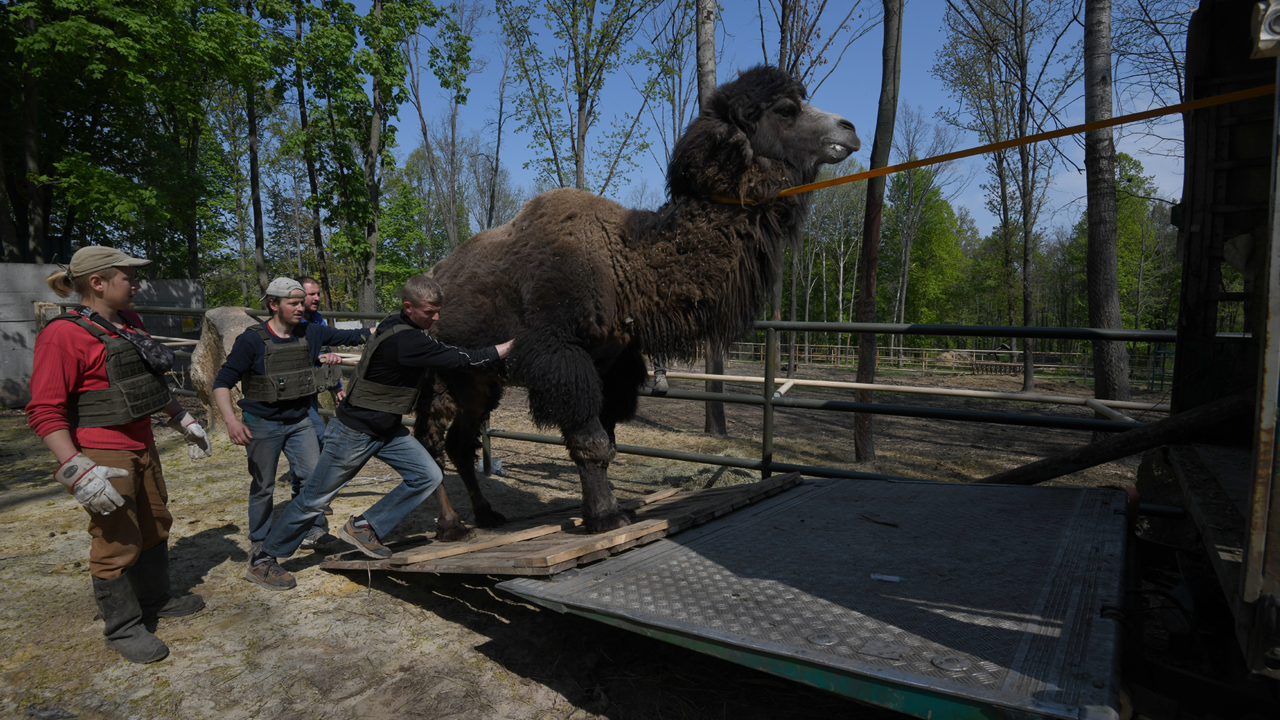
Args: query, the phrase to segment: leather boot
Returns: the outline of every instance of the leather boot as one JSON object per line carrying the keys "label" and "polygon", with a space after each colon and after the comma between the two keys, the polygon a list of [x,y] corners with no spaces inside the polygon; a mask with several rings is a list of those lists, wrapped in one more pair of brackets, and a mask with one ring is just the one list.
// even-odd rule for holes
{"label": "leather boot", "polygon": [[126,573],[132,585],[142,611],[143,623],[147,630],[154,633],[157,627],[159,617],[179,617],[193,614],[204,608],[205,604],[201,595],[192,594],[175,597],[170,594],[169,560],[166,541],[141,552],[134,566],[127,569]]}
{"label": "leather boot", "polygon": [[107,646],[119,652],[127,661],[138,663],[147,663],[160,660],[168,655],[168,648],[161,640],[146,630],[142,621],[142,611],[129,578],[124,574],[111,580],[92,578],[96,602],[105,622],[104,634]]}

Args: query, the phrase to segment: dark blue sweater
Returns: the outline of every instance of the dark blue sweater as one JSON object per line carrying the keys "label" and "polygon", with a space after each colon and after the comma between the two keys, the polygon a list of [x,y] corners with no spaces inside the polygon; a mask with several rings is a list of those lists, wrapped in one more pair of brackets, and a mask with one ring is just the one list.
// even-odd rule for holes
{"label": "dark blue sweater", "polygon": [[[265,344],[256,331],[251,327],[241,333],[215,379],[213,388],[232,388],[246,375],[251,373],[264,374]],[[342,330],[312,322],[298,324],[289,337],[277,337],[264,320],[261,324],[265,328],[275,344],[298,342],[304,336],[307,340],[313,365],[319,366],[318,357],[323,346],[330,345],[340,346],[363,345],[371,335],[368,329]],[[297,421],[307,417],[314,396],[306,396],[294,399],[269,403],[243,398],[238,403],[241,409],[262,419],[285,422]]]}

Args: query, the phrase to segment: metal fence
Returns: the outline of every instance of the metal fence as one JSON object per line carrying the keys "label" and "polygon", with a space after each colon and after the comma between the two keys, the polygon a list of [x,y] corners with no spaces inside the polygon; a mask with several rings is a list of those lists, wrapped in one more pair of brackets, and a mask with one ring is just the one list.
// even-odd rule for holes
{"label": "metal fence", "polygon": [[[1173,343],[1177,333],[1165,331],[1070,328],[894,324],[884,323],[819,323],[776,321],[756,321],[755,329],[765,332],[762,357],[765,367],[760,395],[673,390],[658,394],[649,388],[640,389],[639,395],[677,401],[706,401],[759,406],[764,414],[760,459],[738,458],[629,445],[617,445],[619,453],[753,470],[767,477],[776,472],[798,471],[814,477],[885,479],[891,476],[840,469],[797,465],[774,461],[774,418],[776,407],[953,420],[1098,432],[1124,432],[1142,425],[1134,420],[1105,420],[1061,416],[969,410],[877,403],[787,397],[778,391],[779,333],[784,332],[827,332],[980,337],[1126,341]],[[488,474],[492,468],[491,438],[556,445],[565,444],[560,437],[485,427],[482,433],[482,469]],[[139,314],[201,315],[208,309],[135,307]],[[375,320],[385,318],[385,313],[325,312],[328,318]],[[895,385],[878,386],[880,392],[895,392]],[[196,396],[194,390],[178,389],[179,395]],[[248,309],[250,315],[265,316],[267,311]],[[413,419],[405,418],[405,425],[413,425]],[[179,355],[189,357],[189,352],[178,350]],[[1163,406],[1151,406],[1150,410],[1159,411]]]}

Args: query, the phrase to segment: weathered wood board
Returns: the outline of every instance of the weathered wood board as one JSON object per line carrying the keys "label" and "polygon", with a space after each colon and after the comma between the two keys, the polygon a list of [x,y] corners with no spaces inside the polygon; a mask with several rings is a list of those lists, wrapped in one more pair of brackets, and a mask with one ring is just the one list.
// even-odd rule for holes
{"label": "weathered wood board", "polygon": [[330,556],[319,566],[326,569],[375,569],[391,571],[542,576],[558,573],[688,529],[795,486],[801,479],[795,472],[752,484],[693,491],[671,489],[619,503],[637,514],[635,524],[600,534],[586,534],[578,507],[553,510],[511,522],[499,530],[477,530],[469,541],[451,543],[435,542],[423,535],[388,545],[396,554],[385,560],[372,559],[354,550]]}

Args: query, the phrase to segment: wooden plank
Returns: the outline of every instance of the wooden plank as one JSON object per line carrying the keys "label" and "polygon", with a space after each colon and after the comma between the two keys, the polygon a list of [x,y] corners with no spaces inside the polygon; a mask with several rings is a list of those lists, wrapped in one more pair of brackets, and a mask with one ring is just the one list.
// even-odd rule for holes
{"label": "wooden plank", "polygon": [[442,544],[442,547],[409,554],[398,554],[389,559],[389,563],[395,567],[464,554],[492,547],[497,547],[562,531],[562,525],[556,525],[542,525],[511,533],[505,533],[489,539],[477,542]]}
{"label": "wooden plank", "polygon": [[[419,572],[520,575],[544,576],[619,553],[637,545],[647,544],[692,526],[699,525],[780,492],[798,483],[800,473],[789,473],[748,485],[729,486],[700,491],[684,491],[680,488],[672,488],[619,502],[619,506],[637,511],[638,522],[610,532],[592,535],[571,531],[582,524],[581,518],[569,516],[569,509],[544,513],[517,521],[505,532],[483,534],[478,540],[459,543],[440,543],[423,549],[421,536],[388,545],[399,551],[389,560],[371,560],[355,550],[328,557],[322,567],[332,569],[378,569]],[[542,524],[531,524],[532,517],[542,517]],[[549,515],[563,513],[562,517],[553,519]]]}
{"label": "wooden plank", "polygon": [[[597,552],[658,530],[670,532],[673,525],[682,528],[695,523],[700,519],[708,519],[726,514],[737,508],[764,497],[769,490],[778,489],[798,482],[799,473],[788,473],[762,482],[738,488],[736,492],[729,493],[718,504],[708,507],[704,505],[693,512],[647,520],[603,534],[583,538],[584,542],[567,541],[562,551],[548,555],[531,553],[527,559],[516,561],[521,565],[537,566],[550,565]],[[655,504],[645,516],[664,514],[658,511],[673,509]]]}
{"label": "wooden plank", "polygon": [[669,525],[669,519],[654,519],[644,521],[603,533],[575,538],[567,542],[561,551],[550,554],[541,553],[516,559],[516,564],[522,566],[549,566],[564,562],[595,551],[604,549],[658,530],[665,530]]}

